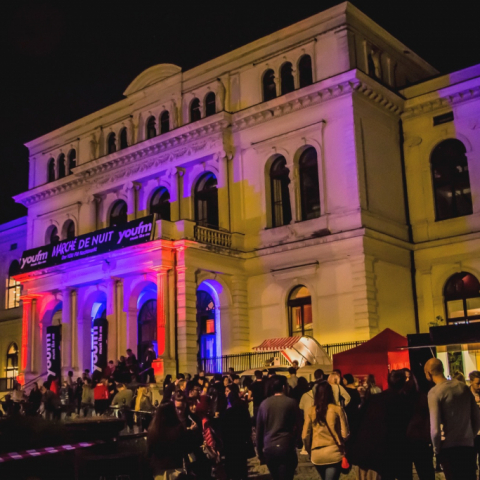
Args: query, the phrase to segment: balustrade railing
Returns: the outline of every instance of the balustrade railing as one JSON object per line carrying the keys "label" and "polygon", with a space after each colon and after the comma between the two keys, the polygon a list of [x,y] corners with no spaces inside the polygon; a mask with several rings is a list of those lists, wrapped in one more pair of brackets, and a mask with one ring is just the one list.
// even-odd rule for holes
{"label": "balustrade railing", "polygon": [[232,244],[232,237],[231,233],[214,229],[209,228],[204,226],[196,225],[194,229],[195,240],[199,242],[218,246],[230,248]]}
{"label": "balustrade railing", "polygon": [[[262,369],[272,364],[275,357],[279,357],[280,361],[280,366],[290,366],[290,364],[280,351],[273,351],[269,352],[251,352],[240,354],[226,355],[219,357],[200,359],[201,367],[207,374],[222,373],[227,372],[229,368],[233,368],[237,372],[241,372],[253,369]],[[335,354],[354,348],[365,342],[363,341],[350,342],[321,345],[330,358]]]}

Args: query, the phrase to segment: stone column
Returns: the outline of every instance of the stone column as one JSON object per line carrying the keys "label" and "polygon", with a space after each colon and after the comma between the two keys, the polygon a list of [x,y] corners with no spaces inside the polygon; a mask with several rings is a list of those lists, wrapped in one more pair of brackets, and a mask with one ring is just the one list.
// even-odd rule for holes
{"label": "stone column", "polygon": [[186,249],[182,247],[178,249],[177,276],[177,339],[179,372],[196,372],[197,368],[198,340],[197,335],[196,312],[196,281],[194,269],[187,267],[185,260]]}
{"label": "stone column", "polygon": [[127,210],[128,220],[130,221],[135,219],[136,217],[136,185],[131,182],[126,186],[127,200]]}
{"label": "stone column", "polygon": [[217,156],[219,163],[218,195],[219,214],[219,226],[225,230],[230,231],[230,215],[229,192],[228,169],[228,160],[226,152],[222,151],[217,154]]}
{"label": "stone column", "polygon": [[289,174],[290,182],[288,186],[292,218],[291,223],[294,223],[299,220],[297,209],[296,192],[297,188],[298,176],[296,173],[294,164],[293,162],[286,165],[289,170]]}
{"label": "stone column", "polygon": [[62,290],[62,320],[61,343],[61,366],[62,376],[65,377],[72,365],[72,320],[71,297],[71,291],[68,287]]}
{"label": "stone column", "polygon": [[173,371],[175,367],[175,363],[171,356],[170,343],[170,325],[168,311],[169,302],[168,287],[168,267],[160,267],[155,269],[156,273],[157,287],[157,343],[158,357],[155,368],[155,373],[161,377],[167,372]]}
{"label": "stone column", "polygon": [[23,306],[22,329],[21,361],[20,369],[24,378],[34,370],[33,363],[33,350],[34,346],[33,325],[33,311],[36,301],[31,297],[22,297]]}
{"label": "stone column", "polygon": [[116,342],[116,358],[108,358],[114,360],[118,359],[120,355],[123,355],[127,348],[127,335],[126,318],[126,314],[123,310],[124,294],[124,286],[123,279],[119,278],[116,282],[115,289],[116,313],[116,327],[117,331]]}
{"label": "stone column", "polygon": [[70,365],[73,370],[78,370],[79,366],[78,361],[78,340],[79,336],[78,327],[78,291],[74,289],[71,292],[71,299],[70,297],[71,306],[71,361]]}
{"label": "stone column", "polygon": [[107,362],[112,359],[118,359],[117,341],[118,331],[117,325],[118,323],[117,306],[117,300],[116,296],[117,292],[117,278],[111,278],[108,280],[107,291],[107,308],[108,332],[108,357]]}

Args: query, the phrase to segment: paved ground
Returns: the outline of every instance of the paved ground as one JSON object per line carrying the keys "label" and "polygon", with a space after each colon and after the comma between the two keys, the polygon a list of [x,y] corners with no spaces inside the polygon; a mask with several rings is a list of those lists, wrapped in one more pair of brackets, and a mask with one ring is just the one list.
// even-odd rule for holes
{"label": "paved ground", "polygon": [[[309,460],[307,456],[299,455],[299,463],[295,477],[295,480],[319,480],[320,477],[315,468]],[[257,458],[250,460],[249,464],[250,472],[249,478],[257,480],[267,480],[271,479],[266,466],[260,464]],[[356,480],[357,477],[353,468],[349,475],[341,475],[341,480]],[[442,472],[436,476],[436,480],[446,480]],[[414,473],[414,480],[418,480],[418,477]]]}

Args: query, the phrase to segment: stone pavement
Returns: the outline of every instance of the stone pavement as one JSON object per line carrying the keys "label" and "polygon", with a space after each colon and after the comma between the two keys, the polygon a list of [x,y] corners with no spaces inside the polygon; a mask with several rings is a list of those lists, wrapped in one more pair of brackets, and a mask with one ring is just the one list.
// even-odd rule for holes
{"label": "stone pavement", "polygon": [[[320,477],[315,468],[309,460],[308,456],[298,455],[299,461],[295,477],[295,480],[319,480]],[[264,465],[260,465],[258,458],[249,460],[249,468],[250,474],[248,478],[258,480],[269,480],[271,478],[268,472],[268,468]],[[356,480],[356,475],[353,468],[349,475],[341,475],[340,480]],[[443,473],[437,473],[436,480],[445,480]],[[414,473],[413,480],[418,480],[418,476]]]}

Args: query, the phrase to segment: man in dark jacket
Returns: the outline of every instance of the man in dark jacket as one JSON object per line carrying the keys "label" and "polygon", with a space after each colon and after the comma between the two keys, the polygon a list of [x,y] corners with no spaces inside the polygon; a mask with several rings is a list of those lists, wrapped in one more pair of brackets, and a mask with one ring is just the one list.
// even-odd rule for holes
{"label": "man in dark jacket", "polygon": [[266,463],[272,476],[273,480],[293,480],[298,461],[296,451],[296,444],[300,412],[296,401],[286,396],[286,377],[280,376],[274,376],[272,383],[273,395],[265,400],[260,406],[257,418],[257,445],[258,455],[261,461]]}

